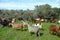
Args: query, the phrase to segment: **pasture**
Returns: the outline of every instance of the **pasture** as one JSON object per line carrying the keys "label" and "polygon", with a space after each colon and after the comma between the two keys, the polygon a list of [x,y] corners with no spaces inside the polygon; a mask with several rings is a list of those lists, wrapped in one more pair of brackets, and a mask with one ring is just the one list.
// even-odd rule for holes
{"label": "pasture", "polygon": [[[54,23],[50,23],[44,22],[42,23],[43,25],[44,30],[39,30],[40,34],[40,35],[41,36],[37,37],[33,34],[31,35],[28,31],[27,27],[25,27],[23,31],[14,29],[10,27],[4,27],[4,28],[0,26],[0,40],[60,40],[60,38],[58,36],[50,34],[49,31],[49,29],[48,29],[51,24],[55,24],[60,26],[60,24]],[[33,24],[31,21],[30,24]]]}

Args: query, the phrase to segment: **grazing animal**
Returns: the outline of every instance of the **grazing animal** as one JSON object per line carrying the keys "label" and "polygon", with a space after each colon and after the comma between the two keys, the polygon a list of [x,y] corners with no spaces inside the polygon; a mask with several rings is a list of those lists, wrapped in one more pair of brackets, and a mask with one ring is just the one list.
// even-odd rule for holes
{"label": "grazing animal", "polygon": [[2,27],[9,26],[9,21],[5,19],[4,20],[0,20],[0,24],[4,26]]}
{"label": "grazing animal", "polygon": [[8,18],[9,23],[12,23],[12,18]]}
{"label": "grazing animal", "polygon": [[44,19],[41,19],[41,22],[44,22]]}
{"label": "grazing animal", "polygon": [[35,33],[36,36],[39,36],[39,27],[38,26],[34,26],[27,23],[29,33],[30,32],[31,34],[31,32]]}
{"label": "grazing animal", "polygon": [[43,21],[48,22],[48,20],[46,19]]}
{"label": "grazing animal", "polygon": [[12,23],[16,22],[15,21],[15,19],[12,19]]}
{"label": "grazing animal", "polygon": [[51,23],[55,23],[56,21],[56,19],[51,19],[50,21]]}
{"label": "grazing animal", "polygon": [[34,19],[34,22],[39,22],[37,23],[41,22],[40,18],[36,18],[38,19]]}
{"label": "grazing animal", "polygon": [[13,26],[11,27],[14,28],[18,29],[23,30],[23,24],[12,23],[8,24]]}
{"label": "grazing animal", "polygon": [[56,25],[51,25],[49,28],[50,33],[54,33],[58,36],[60,37],[59,27],[58,29]]}
{"label": "grazing animal", "polygon": [[38,22],[37,24],[33,24],[33,26],[37,26],[41,29],[43,29],[43,25],[41,23],[39,24]]}
{"label": "grazing animal", "polygon": [[41,22],[40,24],[36,24],[38,25],[40,29],[43,29],[43,26]]}
{"label": "grazing animal", "polygon": [[23,20],[23,18],[19,17],[18,19],[19,21]]}
{"label": "grazing animal", "polygon": [[0,18],[0,24],[4,26],[2,27],[9,26],[10,26],[9,23],[13,23],[15,21],[11,18],[5,19],[4,18]]}
{"label": "grazing animal", "polygon": [[60,23],[60,20],[58,20],[58,23]]}

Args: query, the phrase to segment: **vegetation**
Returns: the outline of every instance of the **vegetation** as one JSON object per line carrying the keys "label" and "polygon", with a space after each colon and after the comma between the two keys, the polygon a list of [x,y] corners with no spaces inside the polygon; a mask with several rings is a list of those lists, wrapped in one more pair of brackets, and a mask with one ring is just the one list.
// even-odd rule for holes
{"label": "vegetation", "polygon": [[60,17],[60,8],[54,7],[53,9],[50,5],[46,4],[44,5],[39,5],[35,6],[35,9],[33,10],[28,10],[30,9],[24,10],[5,10],[1,9],[0,12],[0,17],[3,18],[3,17],[8,18],[10,17],[15,18],[21,17],[22,18],[25,20],[31,20],[38,17],[39,18],[52,18],[59,19]]}
{"label": "vegetation", "polygon": [[[24,19],[25,20],[29,20],[31,25],[32,24],[34,23],[30,21],[35,18],[45,18],[43,19],[47,18],[51,18],[60,19],[60,8],[54,7],[56,8],[52,8],[50,5],[46,4],[44,5],[39,5],[35,6],[35,9],[33,10],[28,10],[30,9],[24,10],[5,10],[1,9],[0,12],[0,18],[12,18],[10,17],[15,18],[19,18],[20,17]],[[27,27],[23,29],[25,30],[23,31],[17,30],[10,27],[5,27],[3,28],[0,24],[0,40],[59,40],[60,38],[55,35],[50,34],[49,31],[49,27],[51,24],[55,24],[60,26],[60,24],[52,23],[46,22],[48,23],[44,22],[42,23],[43,25],[44,30],[39,30],[39,31],[41,35],[42,36],[36,37],[34,34],[32,35],[31,36],[27,29]],[[16,23],[20,22],[16,20],[17,22]],[[46,26],[46,24],[47,24],[47,25]]]}
{"label": "vegetation", "polygon": [[[39,31],[41,35],[38,37],[37,37],[33,34],[31,35],[27,29],[27,27],[24,28],[24,31],[14,29],[10,27],[6,27],[4,28],[0,27],[0,40],[59,40],[60,38],[58,36],[50,34],[49,31],[49,26],[52,24],[56,24],[57,25],[59,24],[53,23],[46,23],[44,22],[42,23],[43,25],[44,30],[39,30]],[[31,23],[32,23],[32,22],[31,21]],[[47,24],[47,25],[46,26],[46,24]],[[59,25],[59,26],[60,26],[60,25]]]}

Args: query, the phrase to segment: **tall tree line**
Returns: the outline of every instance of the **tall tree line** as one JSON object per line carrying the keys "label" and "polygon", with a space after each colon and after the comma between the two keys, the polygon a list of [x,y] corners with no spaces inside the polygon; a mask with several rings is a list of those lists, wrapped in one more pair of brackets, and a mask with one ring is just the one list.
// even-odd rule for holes
{"label": "tall tree line", "polygon": [[36,5],[34,10],[28,10],[30,9],[24,10],[5,10],[1,9],[0,12],[0,17],[3,18],[3,17],[7,18],[12,17],[16,18],[20,17],[24,19],[25,20],[31,20],[35,18],[51,18],[60,19],[60,8],[55,7],[53,8],[48,4],[44,4],[46,5]]}

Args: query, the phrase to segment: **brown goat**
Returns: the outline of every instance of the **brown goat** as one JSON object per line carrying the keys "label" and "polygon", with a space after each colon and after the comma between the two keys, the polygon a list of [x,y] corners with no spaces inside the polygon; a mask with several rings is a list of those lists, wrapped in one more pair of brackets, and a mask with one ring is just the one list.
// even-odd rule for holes
{"label": "brown goat", "polygon": [[39,22],[37,23],[41,22],[40,18],[36,18],[38,19],[34,19],[34,22]]}
{"label": "brown goat", "polygon": [[51,19],[50,21],[51,23],[55,23],[56,21],[56,19]]}
{"label": "brown goat", "polygon": [[11,23],[8,25],[12,25],[12,28],[16,28],[22,30],[23,30],[23,24]]}
{"label": "brown goat", "polygon": [[56,25],[51,25],[49,28],[50,33],[54,33],[58,36],[60,37],[59,27],[58,29]]}

